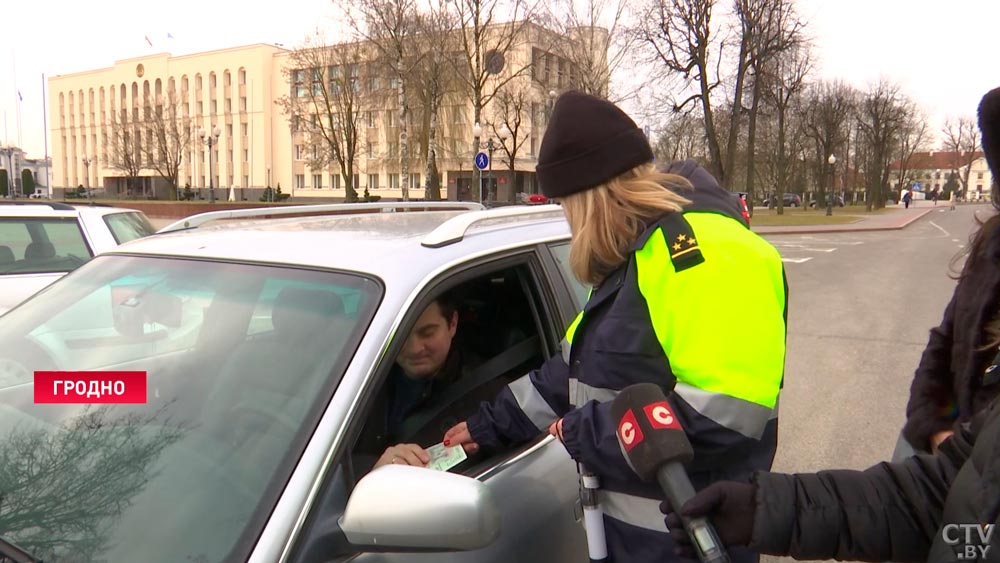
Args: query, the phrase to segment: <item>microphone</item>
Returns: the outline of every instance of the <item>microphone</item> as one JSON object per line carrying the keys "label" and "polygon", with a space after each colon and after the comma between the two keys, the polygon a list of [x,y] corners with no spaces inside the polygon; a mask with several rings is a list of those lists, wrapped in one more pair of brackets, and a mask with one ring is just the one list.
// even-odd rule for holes
{"label": "microphone", "polygon": [[693,459],[693,450],[680,422],[659,386],[651,383],[642,383],[629,386],[620,392],[613,402],[611,409],[612,415],[617,422],[617,438],[623,454],[630,467],[646,482],[657,481],[674,509],[678,513],[702,563],[729,563],[729,558],[714,528],[705,517],[689,518],[680,514],[682,505],[694,496],[695,492],[683,465]]}

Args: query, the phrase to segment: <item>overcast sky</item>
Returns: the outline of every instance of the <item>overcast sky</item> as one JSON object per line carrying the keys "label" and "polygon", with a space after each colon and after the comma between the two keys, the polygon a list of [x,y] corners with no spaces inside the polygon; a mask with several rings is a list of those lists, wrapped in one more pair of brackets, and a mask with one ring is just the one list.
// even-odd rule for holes
{"label": "overcast sky", "polygon": [[[262,42],[293,46],[318,25],[329,25],[337,15],[331,0],[285,0],[265,3],[242,0],[176,0],[138,3],[134,0],[39,0],[3,2],[3,29],[0,33],[0,109],[7,124],[0,123],[0,144],[19,143],[33,157],[43,157],[42,73],[48,76],[111,66],[117,60],[165,51],[177,55]],[[1000,20],[1000,0],[797,0],[798,11],[809,21],[808,33],[815,39],[818,77],[842,78],[861,88],[883,76],[901,83],[903,91],[923,106],[936,133],[947,116],[973,115],[979,100],[988,89],[1000,85],[1000,71],[989,43],[997,41],[995,23]],[[20,127],[18,131],[17,90],[21,92]]]}

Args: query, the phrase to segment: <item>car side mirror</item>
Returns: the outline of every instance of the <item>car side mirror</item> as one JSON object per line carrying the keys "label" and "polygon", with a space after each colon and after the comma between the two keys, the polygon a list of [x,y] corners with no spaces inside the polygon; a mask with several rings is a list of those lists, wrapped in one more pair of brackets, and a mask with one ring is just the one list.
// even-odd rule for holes
{"label": "car side mirror", "polygon": [[488,546],[500,535],[500,515],[489,489],[480,481],[464,476],[418,467],[399,465],[385,465],[371,472],[359,481],[349,499],[340,523],[341,530],[351,544],[380,551],[453,551],[478,549]]}

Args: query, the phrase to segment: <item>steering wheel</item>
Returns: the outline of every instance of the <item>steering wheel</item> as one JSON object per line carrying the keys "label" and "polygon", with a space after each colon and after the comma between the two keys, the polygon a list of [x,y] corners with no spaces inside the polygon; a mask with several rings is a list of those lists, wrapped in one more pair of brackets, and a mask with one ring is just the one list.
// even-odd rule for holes
{"label": "steering wheel", "polygon": [[53,358],[40,346],[26,337],[20,337],[5,345],[10,354],[0,357],[0,387],[26,383],[33,381],[35,371],[51,371],[56,369],[56,364]]}

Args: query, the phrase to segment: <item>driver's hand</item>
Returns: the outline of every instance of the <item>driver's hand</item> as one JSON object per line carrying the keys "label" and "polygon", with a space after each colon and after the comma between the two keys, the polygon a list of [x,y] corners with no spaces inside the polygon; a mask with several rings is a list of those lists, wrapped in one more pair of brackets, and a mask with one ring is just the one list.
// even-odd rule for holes
{"label": "driver's hand", "polygon": [[424,467],[429,463],[430,457],[422,447],[416,444],[397,444],[386,449],[382,456],[376,461],[375,468],[388,464],[397,464]]}

